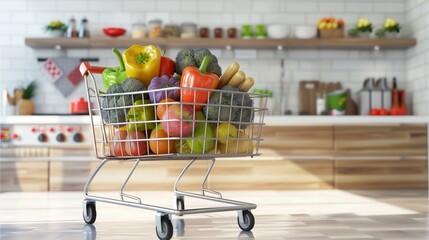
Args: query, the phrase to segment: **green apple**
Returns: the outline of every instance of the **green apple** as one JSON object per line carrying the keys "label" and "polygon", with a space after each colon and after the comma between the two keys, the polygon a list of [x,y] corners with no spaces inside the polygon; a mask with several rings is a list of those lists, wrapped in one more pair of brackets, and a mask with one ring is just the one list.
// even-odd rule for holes
{"label": "green apple", "polygon": [[218,139],[219,142],[225,144],[228,140],[228,138],[237,138],[238,133],[237,128],[233,125],[229,123],[223,123],[219,125],[217,129]]}
{"label": "green apple", "polygon": [[186,138],[186,142],[192,153],[199,154],[205,153],[211,150],[214,146],[215,141],[212,139],[215,138],[215,132],[213,127],[212,124],[205,122],[206,118],[203,113],[202,111],[197,111],[195,114],[195,118],[201,121],[196,123],[196,126],[193,134],[191,138]]}
{"label": "green apple", "polygon": [[154,106],[144,106],[152,103],[149,101],[151,100],[147,99],[143,100],[138,100],[134,102],[134,106],[130,109],[127,115],[127,118],[128,122],[140,122],[138,123],[128,123],[127,126],[128,131],[135,131],[137,128],[137,131],[144,131],[153,129],[157,126],[155,122],[146,122],[155,120],[155,114],[156,114]]}

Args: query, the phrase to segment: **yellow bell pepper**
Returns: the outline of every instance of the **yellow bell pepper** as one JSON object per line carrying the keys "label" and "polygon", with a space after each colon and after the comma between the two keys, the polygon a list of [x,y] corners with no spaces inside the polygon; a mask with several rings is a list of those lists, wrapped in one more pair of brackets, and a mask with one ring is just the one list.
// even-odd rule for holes
{"label": "yellow bell pepper", "polygon": [[128,77],[137,79],[143,83],[147,87],[149,86],[150,82],[154,77],[158,76],[160,70],[161,56],[160,50],[156,46],[152,45],[143,46],[139,45],[133,45],[123,52],[123,58],[125,65],[126,73]]}

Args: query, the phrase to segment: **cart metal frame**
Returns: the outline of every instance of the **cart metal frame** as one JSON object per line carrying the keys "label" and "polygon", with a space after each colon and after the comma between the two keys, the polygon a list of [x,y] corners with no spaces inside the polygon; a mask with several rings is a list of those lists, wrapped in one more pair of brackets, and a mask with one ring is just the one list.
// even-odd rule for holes
{"label": "cart metal frame", "polygon": [[[253,227],[255,222],[254,217],[251,211],[257,207],[256,204],[228,199],[224,198],[220,192],[207,188],[206,183],[216,161],[216,154],[203,154],[197,155],[187,154],[178,154],[165,156],[160,155],[146,156],[143,158],[104,157],[92,173],[89,178],[84,188],[83,213],[84,221],[89,224],[93,224],[96,219],[96,209],[95,204],[97,201],[107,203],[155,211],[156,232],[159,239],[171,239],[173,232],[171,221],[171,215],[181,216],[191,214],[231,211],[237,211],[237,221],[240,228],[244,231],[250,231]],[[131,177],[140,163],[145,161],[168,160],[178,160],[177,159],[190,160],[178,176],[174,184],[174,199],[173,208],[152,205],[143,203],[140,197],[129,194],[124,191]],[[94,179],[107,162],[120,160],[135,161],[124,181],[119,191],[118,198],[105,197],[92,194],[89,194],[89,188]],[[95,116],[92,111],[91,98],[96,98],[97,109],[101,109],[98,90],[93,73],[100,73],[106,68],[90,66],[86,61],[81,65],[80,70],[85,79],[91,123],[94,141],[94,150],[98,158],[100,158],[97,148],[97,143],[94,120]],[[201,183],[200,189],[201,193],[192,192],[178,189],[179,184],[182,178],[197,160],[210,161],[207,171]],[[185,208],[185,197],[202,199],[211,202],[216,202],[228,205],[226,206],[203,208]],[[89,86],[88,75],[92,80],[95,90]],[[235,157],[240,156],[240,154],[224,154],[223,156]],[[241,156],[256,156],[261,154],[257,153],[244,154]],[[102,131],[103,141],[107,141],[106,133]],[[262,127],[262,122],[258,127]],[[260,136],[257,140],[261,141]],[[256,149],[259,149],[257,144]],[[214,196],[206,195],[210,194]]]}

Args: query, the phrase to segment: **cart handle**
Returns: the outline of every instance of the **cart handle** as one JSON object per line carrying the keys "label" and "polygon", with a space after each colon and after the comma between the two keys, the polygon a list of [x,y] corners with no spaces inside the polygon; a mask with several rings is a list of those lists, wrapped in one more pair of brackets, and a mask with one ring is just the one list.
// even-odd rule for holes
{"label": "cart handle", "polygon": [[92,66],[88,63],[90,62],[83,61],[85,62],[82,62],[79,68],[80,72],[82,76],[86,76],[88,74],[88,70],[89,71],[96,74],[102,74],[102,72],[108,67],[96,66]]}

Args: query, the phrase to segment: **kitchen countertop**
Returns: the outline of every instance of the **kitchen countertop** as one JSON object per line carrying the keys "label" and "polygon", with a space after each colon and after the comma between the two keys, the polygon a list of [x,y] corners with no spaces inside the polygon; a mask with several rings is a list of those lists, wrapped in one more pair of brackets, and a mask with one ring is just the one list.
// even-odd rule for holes
{"label": "kitchen countertop", "polygon": [[[306,125],[310,126],[319,125],[356,125],[379,124],[429,124],[429,116],[265,116],[264,121],[268,126],[286,126],[293,125],[291,126]],[[90,116],[75,115],[77,116],[69,115],[69,116],[54,115],[52,116],[16,116],[0,117],[0,124],[90,124]]]}

